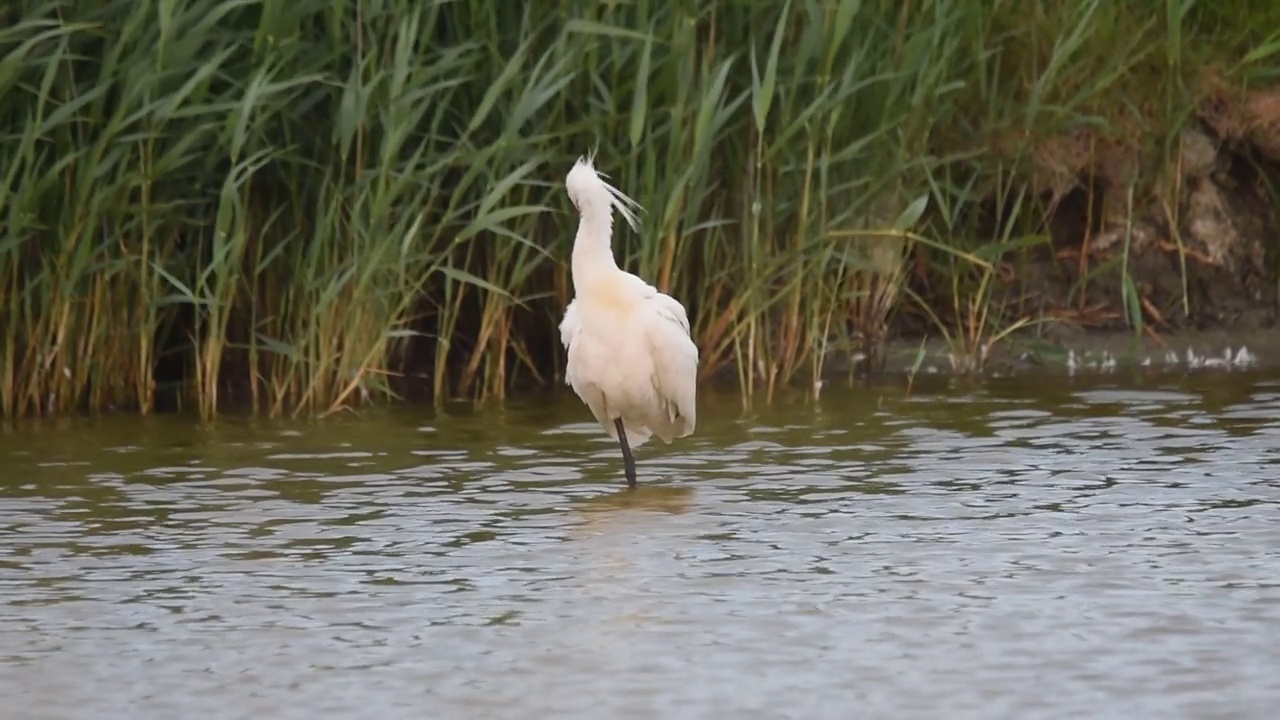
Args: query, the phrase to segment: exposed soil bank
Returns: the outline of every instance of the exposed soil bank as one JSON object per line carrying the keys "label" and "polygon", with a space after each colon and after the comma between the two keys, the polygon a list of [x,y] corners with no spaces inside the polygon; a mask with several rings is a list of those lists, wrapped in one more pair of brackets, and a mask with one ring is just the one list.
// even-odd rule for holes
{"label": "exposed soil bank", "polygon": [[[1234,355],[1243,346],[1258,364],[1280,362],[1276,328],[1280,313],[1280,87],[1245,93],[1209,93],[1195,116],[1166,147],[1124,145],[1083,132],[1050,140],[1033,153],[1032,187],[1047,203],[1049,241],[1026,251],[1008,253],[998,267],[999,290],[993,294],[1005,326],[1020,318],[1042,318],[1050,321],[993,347],[987,370],[1047,363],[1086,365],[1105,354],[1117,360],[1165,365],[1172,352],[1183,366],[1208,356],[1212,368],[1229,347]],[[916,363],[921,338],[939,335],[918,313],[900,315],[884,369],[901,370]],[[951,370],[944,345],[926,342],[928,361],[940,370]],[[992,203],[993,231],[1008,210]],[[986,328],[984,340],[1003,326],[996,322]],[[935,305],[945,308],[952,299],[934,297]],[[1134,327],[1139,329],[1143,340],[1135,345]]]}

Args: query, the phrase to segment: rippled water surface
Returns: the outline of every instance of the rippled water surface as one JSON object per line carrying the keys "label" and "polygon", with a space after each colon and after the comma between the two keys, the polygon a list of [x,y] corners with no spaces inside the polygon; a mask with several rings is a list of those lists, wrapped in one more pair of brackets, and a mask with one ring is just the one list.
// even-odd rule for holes
{"label": "rippled water surface", "polygon": [[501,408],[385,411],[308,423],[221,421],[207,428],[179,418],[115,419],[46,425],[0,434],[0,679],[6,718],[1062,718],[1270,718],[1280,698],[1280,378],[1221,374],[1104,384],[1061,378],[992,381],[977,387],[830,389],[817,405],[792,397],[745,413],[735,397],[703,399],[697,435],[667,447],[656,441],[639,452],[640,489],[623,489],[617,451],[572,397],[530,398]]}

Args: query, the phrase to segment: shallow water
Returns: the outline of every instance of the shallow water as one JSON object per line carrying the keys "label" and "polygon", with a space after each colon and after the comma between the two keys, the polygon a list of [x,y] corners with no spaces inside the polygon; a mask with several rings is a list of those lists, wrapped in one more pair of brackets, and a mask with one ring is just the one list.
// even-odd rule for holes
{"label": "shallow water", "polygon": [[641,489],[622,489],[617,452],[571,396],[527,398],[502,408],[386,411],[311,423],[223,421],[209,427],[171,418],[60,422],[0,436],[0,684],[7,718],[851,718],[1266,718],[1280,699],[1280,378],[1233,373],[1152,379],[1034,378],[969,386],[827,390],[818,406],[793,397],[745,413],[734,397],[706,397],[695,437],[639,451]]}

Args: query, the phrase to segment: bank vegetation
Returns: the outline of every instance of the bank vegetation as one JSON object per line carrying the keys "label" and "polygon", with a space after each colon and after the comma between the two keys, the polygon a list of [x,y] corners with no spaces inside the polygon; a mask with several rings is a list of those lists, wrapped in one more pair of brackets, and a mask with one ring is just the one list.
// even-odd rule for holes
{"label": "bank vegetation", "polygon": [[825,372],[824,362],[857,354],[870,371],[893,334],[943,334],[958,370],[977,371],[989,347],[1055,322],[1155,334],[1188,324],[1232,322],[1263,307],[1274,317],[1280,117],[1280,5],[1242,0],[842,0],[498,3],[475,0],[108,0],[92,3],[15,0],[0,11],[0,403],[8,418],[110,409],[320,413],[395,397],[498,397],[522,386],[556,383],[563,359],[554,327],[570,293],[567,260],[575,222],[561,182],[575,156],[595,147],[600,167],[646,208],[643,232],[616,238],[619,260],[688,304],[706,375],[736,379],[744,392],[758,393]]}

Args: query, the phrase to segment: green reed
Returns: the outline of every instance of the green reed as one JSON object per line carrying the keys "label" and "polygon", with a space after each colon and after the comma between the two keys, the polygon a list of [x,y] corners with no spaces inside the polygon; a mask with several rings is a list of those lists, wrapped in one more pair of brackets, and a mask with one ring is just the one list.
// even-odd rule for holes
{"label": "green reed", "polygon": [[[562,359],[554,326],[569,294],[566,262],[575,224],[560,185],[573,157],[597,147],[600,168],[646,207],[642,234],[618,233],[620,261],[689,305],[706,375],[732,370],[747,396],[808,376],[819,377],[832,352],[878,351],[894,314],[924,305],[944,330],[978,347],[1028,320],[993,290],[991,268],[1034,247],[1053,193],[1082,169],[1043,150],[1051,139],[1082,130],[1120,142],[1158,142],[1172,135],[1196,101],[1196,72],[1217,66],[1232,83],[1275,81],[1277,37],[1257,30],[1271,6],[1234,2],[1235,13],[1189,0],[1062,3],[958,0],[789,0],[782,2],[494,4],[470,0],[107,0],[93,4],[21,0],[0,11],[0,174],[0,402],[7,417],[117,408],[151,412],[162,397],[206,416],[241,405],[269,414],[322,413],[425,389],[436,399],[498,397],[521,382],[553,382]],[[979,221],[993,201],[1006,221],[993,231]]]}

